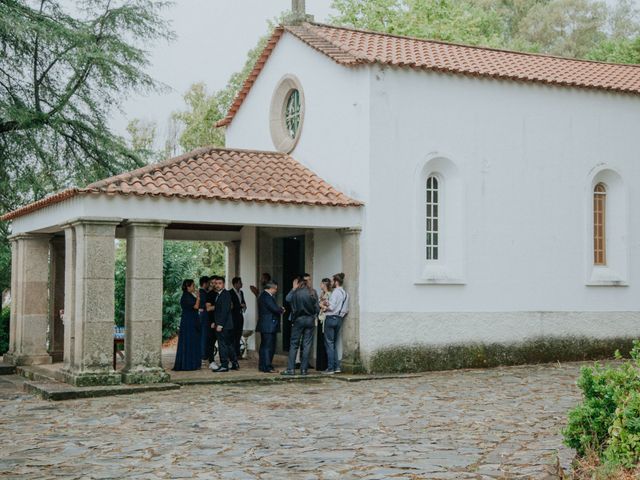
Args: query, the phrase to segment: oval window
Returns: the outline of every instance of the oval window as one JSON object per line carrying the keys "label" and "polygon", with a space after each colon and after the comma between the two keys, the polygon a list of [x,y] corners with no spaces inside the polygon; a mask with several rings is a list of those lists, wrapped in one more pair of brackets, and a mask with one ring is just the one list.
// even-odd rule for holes
{"label": "oval window", "polygon": [[290,138],[295,139],[299,129],[301,108],[300,101],[300,95],[299,90],[295,89],[290,92],[286,102],[285,115],[285,125]]}
{"label": "oval window", "polygon": [[269,119],[271,135],[276,150],[286,153],[292,152],[296,145],[300,137],[304,122],[305,110],[305,96],[304,91],[298,79],[294,76],[288,74],[283,77],[278,84],[274,92],[271,102]]}

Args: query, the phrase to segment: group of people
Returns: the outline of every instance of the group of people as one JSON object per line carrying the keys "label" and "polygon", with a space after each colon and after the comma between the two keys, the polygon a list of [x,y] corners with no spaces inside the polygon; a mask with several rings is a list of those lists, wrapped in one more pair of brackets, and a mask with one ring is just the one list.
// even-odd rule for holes
{"label": "group of people", "polygon": [[[198,370],[204,358],[213,372],[222,372],[239,369],[239,363],[246,305],[241,277],[232,279],[232,288],[226,291],[224,276],[201,277],[198,292],[193,280],[184,280],[181,302],[182,315],[174,370]],[[327,368],[321,373],[330,374],[341,372],[337,347],[338,336],[344,319],[348,312],[349,296],[343,287],[345,274],[339,273],[330,278],[323,278],[319,294],[313,287],[311,278],[307,273],[295,278],[291,289],[284,299],[289,305],[287,321],[291,322],[291,339],[286,370],[282,371],[281,375],[295,375],[296,361],[300,352],[300,375],[307,375],[314,331],[319,324],[322,328],[327,358]],[[265,272],[261,279],[261,291],[254,286],[249,287],[258,299],[258,319],[256,329],[261,335],[259,351],[259,371],[266,373],[277,373],[273,365],[277,335],[281,330],[281,317],[287,310],[277,303],[278,284]],[[216,364],[214,357],[216,340],[218,345],[220,365]]]}
{"label": "group of people", "polygon": [[[190,279],[183,281],[181,303],[182,313],[174,371],[199,370],[204,359],[207,363],[213,372],[225,372],[239,369],[238,361],[241,355],[241,343],[246,305],[240,276],[232,279],[232,287],[228,291],[225,287],[225,278],[217,275],[212,277],[202,276],[199,281],[200,287],[196,292],[195,282]],[[216,364],[214,356],[216,341],[218,345],[220,365]]]}

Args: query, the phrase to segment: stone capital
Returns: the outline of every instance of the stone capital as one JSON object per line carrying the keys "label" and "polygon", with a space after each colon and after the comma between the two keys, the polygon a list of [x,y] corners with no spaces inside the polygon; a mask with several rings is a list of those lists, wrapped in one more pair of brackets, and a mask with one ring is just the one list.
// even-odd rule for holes
{"label": "stone capital", "polygon": [[337,229],[337,232],[343,236],[350,235],[360,235],[362,231],[362,227],[350,227],[348,228],[343,228]]}
{"label": "stone capital", "polygon": [[126,219],[123,223],[124,227],[132,226],[155,227],[161,227],[166,228],[170,223],[170,221],[159,220],[149,219]]}
{"label": "stone capital", "polygon": [[43,240],[52,238],[54,234],[40,233],[17,233],[7,237],[10,242],[14,242],[20,240],[35,240],[39,239]]}
{"label": "stone capital", "polygon": [[116,226],[122,223],[123,219],[119,217],[79,217],[74,219],[70,220],[65,224],[63,224],[63,228],[72,227],[83,224],[94,225],[105,225],[109,226],[112,225]]}

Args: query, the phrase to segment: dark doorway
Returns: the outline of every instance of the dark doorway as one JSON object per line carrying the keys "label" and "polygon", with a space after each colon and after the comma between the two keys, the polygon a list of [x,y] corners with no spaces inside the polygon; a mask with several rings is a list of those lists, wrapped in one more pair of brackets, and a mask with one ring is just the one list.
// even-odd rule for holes
{"label": "dark doorway", "polygon": [[[283,283],[282,287],[283,297],[289,292],[292,287],[292,283],[294,278],[304,273],[305,265],[305,251],[304,236],[297,236],[283,239],[283,256]],[[282,331],[283,339],[283,351],[289,351],[291,338],[290,305],[284,300],[285,312],[283,316],[284,319]]]}

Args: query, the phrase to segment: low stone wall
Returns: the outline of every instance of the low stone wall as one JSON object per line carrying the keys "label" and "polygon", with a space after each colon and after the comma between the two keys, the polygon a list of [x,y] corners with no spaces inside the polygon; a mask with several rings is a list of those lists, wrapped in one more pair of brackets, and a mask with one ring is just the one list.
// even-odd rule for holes
{"label": "low stone wall", "polygon": [[597,339],[585,337],[540,337],[521,342],[509,344],[495,343],[479,343],[440,345],[416,344],[412,345],[384,347],[373,352],[365,358],[365,367],[372,373],[403,373],[471,368],[483,368],[513,365],[605,359],[613,357],[617,349],[626,357],[632,347],[634,338],[619,338]]}

